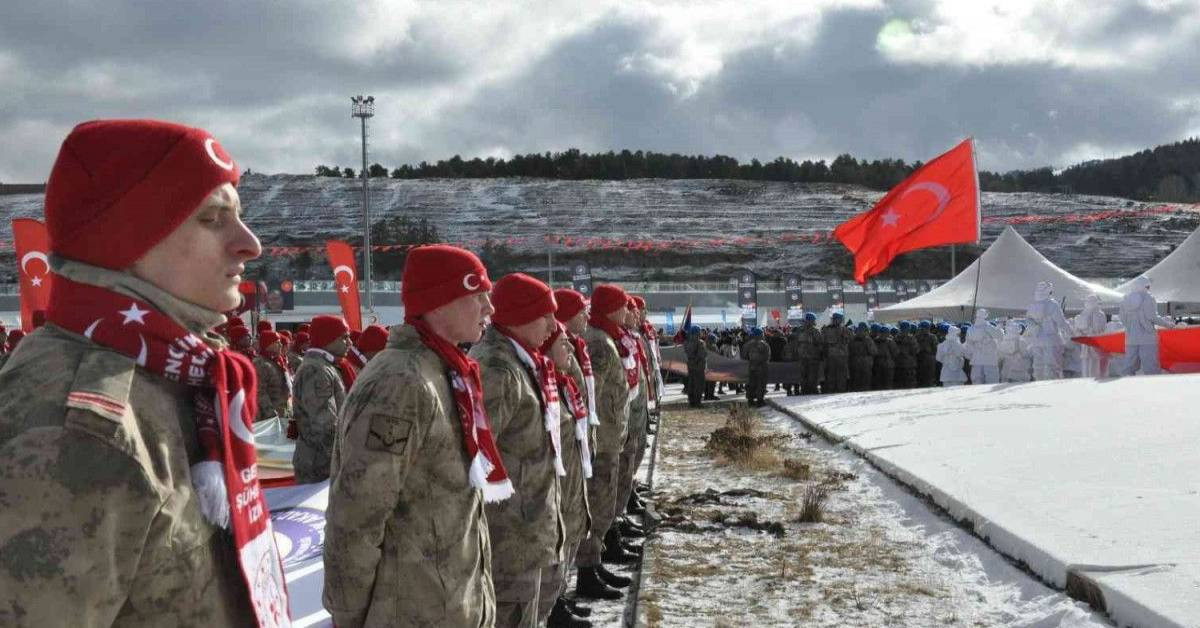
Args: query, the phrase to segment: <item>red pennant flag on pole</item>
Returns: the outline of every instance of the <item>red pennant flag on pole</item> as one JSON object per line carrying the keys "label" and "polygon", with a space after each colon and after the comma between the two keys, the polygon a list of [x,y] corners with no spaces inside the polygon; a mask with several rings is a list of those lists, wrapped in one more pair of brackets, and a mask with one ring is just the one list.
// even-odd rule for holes
{"label": "red pennant flag on pole", "polygon": [[967,139],[951,150],[927,163],[895,187],[869,211],[858,215],[837,227],[833,235],[855,255],[855,280],[862,285],[870,277],[884,271],[897,255],[914,250],[946,245],[979,242],[981,221],[979,191],[972,139]]}
{"label": "red pennant flag on pole", "polygon": [[26,218],[12,219],[12,228],[14,239],[14,246],[19,267],[21,326],[25,332],[33,330],[33,312],[46,309],[50,292],[51,278],[47,255],[48,247],[48,235],[45,225],[36,219]]}
{"label": "red pennant flag on pole", "polygon": [[362,317],[355,259],[352,248],[346,242],[335,240],[328,240],[326,246],[329,262],[333,271],[337,295],[343,311],[344,316],[351,330],[362,331]]}

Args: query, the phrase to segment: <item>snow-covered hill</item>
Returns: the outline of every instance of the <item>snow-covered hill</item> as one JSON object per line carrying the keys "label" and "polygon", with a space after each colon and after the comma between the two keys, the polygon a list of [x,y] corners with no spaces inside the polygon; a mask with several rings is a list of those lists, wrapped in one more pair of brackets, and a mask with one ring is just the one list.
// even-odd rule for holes
{"label": "snow-covered hill", "polygon": [[[813,243],[810,237],[795,239],[796,234],[825,233],[853,214],[868,208],[881,194],[853,186],[729,180],[570,181],[525,179],[442,179],[412,180],[371,179],[372,218],[398,214],[431,220],[447,242],[516,238],[510,250],[532,269],[545,266],[546,235],[679,241],[680,245],[649,260],[635,252],[593,258],[603,277],[614,279],[646,278],[652,268],[655,280],[727,276],[746,266],[767,277],[797,271],[812,277],[829,276],[848,268],[849,258],[838,242]],[[1156,263],[1200,224],[1200,214],[1193,211],[1147,212],[1151,204],[1113,198],[1070,195],[984,193],[985,245],[998,235],[1006,222],[1018,219],[1017,230],[1051,260],[1083,277],[1127,277]],[[240,191],[250,224],[268,246],[319,244],[329,237],[351,237],[361,232],[361,181],[297,175],[250,175],[243,178]],[[0,196],[0,239],[9,241],[9,217],[41,216],[41,195]],[[749,242],[697,247],[683,246],[685,240],[749,236]],[[1126,217],[1092,222],[1069,222],[1065,217],[1116,211]],[[555,247],[556,265],[585,254],[579,248]],[[948,274],[948,255],[937,251],[936,268]],[[326,270],[318,263],[313,269],[318,277]],[[279,257],[271,265],[286,263]]]}

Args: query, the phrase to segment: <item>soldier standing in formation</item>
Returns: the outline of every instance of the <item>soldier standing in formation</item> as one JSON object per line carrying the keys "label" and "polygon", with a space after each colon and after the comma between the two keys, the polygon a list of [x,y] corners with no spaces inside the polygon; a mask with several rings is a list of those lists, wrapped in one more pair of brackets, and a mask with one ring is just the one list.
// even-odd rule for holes
{"label": "soldier standing in formation", "polygon": [[290,418],[291,414],[292,374],[283,352],[281,337],[275,331],[268,331],[259,335],[259,354],[253,361],[258,378],[258,416],[256,420],[264,420],[274,418]]}
{"label": "soldier standing in formation", "polygon": [[[244,511],[233,510],[231,496],[254,495],[251,506],[265,511],[256,475],[254,448],[240,448],[231,433],[235,421],[248,430],[257,400],[248,396],[256,383],[253,366],[212,331],[238,303],[242,266],[262,253],[259,242],[242,221],[237,189],[239,168],[206,131],[175,124],[145,120],[103,120],[80,124],[67,136],[47,183],[45,209],[54,284],[44,326],[28,336],[0,374],[0,626],[88,626],[277,625],[288,607],[269,521],[263,532],[253,533]],[[262,563],[241,564],[240,551],[253,545],[263,549]],[[217,439],[235,443],[232,453],[203,435],[214,431]]]}
{"label": "soldier standing in formation", "polygon": [[694,408],[700,407],[705,387],[705,374],[707,366],[707,347],[701,336],[700,328],[693,324],[687,331],[687,339],[684,344],[684,349],[687,360],[687,380],[685,384],[689,405]]}
{"label": "soldier standing in formation", "polygon": [[507,466],[520,470],[513,475],[515,498],[486,506],[493,558],[492,569],[497,605],[497,627],[534,627],[545,621],[539,610],[540,590],[544,570],[559,570],[564,558],[565,533],[560,504],[560,478],[567,474],[563,462],[556,382],[552,363],[537,350],[557,327],[554,315],[557,306],[551,289],[541,281],[519,272],[500,278],[493,292],[493,324],[468,354],[479,363],[486,410],[491,419],[502,458]]}
{"label": "soldier standing in formation", "polygon": [[[788,337],[782,353],[783,362],[800,364],[800,328],[792,330]],[[797,374],[797,378],[785,383],[785,389],[787,396],[795,396],[800,394],[799,368],[792,372]]]}
{"label": "soldier standing in formation", "polygon": [[335,426],[347,392],[338,364],[350,347],[348,326],[341,316],[322,315],[314,318],[311,324],[312,347],[307,351],[294,379],[295,396],[293,409],[298,435],[293,456],[293,464],[296,482],[300,484],[319,482],[328,478],[334,446]]}
{"label": "soldier standing in formation", "polygon": [[913,329],[912,322],[902,321],[898,330],[893,328],[892,333],[898,348],[898,355],[895,361],[895,388],[910,389],[916,387],[917,356],[920,351],[916,340],[912,333]]}
{"label": "soldier standing in formation", "polygon": [[763,406],[766,392],[768,363],[771,356],[770,346],[763,340],[763,329],[755,327],[750,330],[750,338],[743,347],[742,352],[749,363],[748,368],[748,383],[746,391],[747,402],[751,407]]}
{"label": "soldier standing in formation", "polygon": [[938,341],[932,330],[932,325],[930,321],[924,320],[919,323],[915,339],[918,347],[917,360],[917,387],[930,387],[935,385],[937,378],[936,356]]}
{"label": "soldier standing in formation", "polygon": [[872,390],[872,379],[874,364],[878,354],[878,348],[869,333],[867,324],[860,322],[856,328],[856,332],[850,341],[849,350],[851,370],[852,391],[867,391]]}
{"label": "soldier standing in formation", "polygon": [[850,333],[843,325],[844,315],[836,311],[831,318],[831,322],[821,330],[821,337],[823,345],[825,378],[822,389],[823,393],[838,393],[846,391],[849,374],[849,345]]}
{"label": "soldier standing in formation", "polygon": [[332,470],[324,552],[324,604],[338,628],[453,626],[491,627],[496,623],[496,603],[491,575],[494,562],[483,504],[516,499],[485,410],[478,365],[458,348],[460,344],[477,342],[493,310],[487,293],[492,287],[482,262],[471,252],[443,244],[413,248],[405,264],[401,295],[405,310],[405,325],[392,327],[386,349],[369,362],[345,403]]}
{"label": "soldier standing in formation", "polygon": [[816,326],[816,315],[811,312],[805,313],[803,326],[798,335],[799,350],[798,354],[801,365],[801,394],[806,395],[817,394],[822,370],[822,362],[824,354],[824,347],[820,331]]}

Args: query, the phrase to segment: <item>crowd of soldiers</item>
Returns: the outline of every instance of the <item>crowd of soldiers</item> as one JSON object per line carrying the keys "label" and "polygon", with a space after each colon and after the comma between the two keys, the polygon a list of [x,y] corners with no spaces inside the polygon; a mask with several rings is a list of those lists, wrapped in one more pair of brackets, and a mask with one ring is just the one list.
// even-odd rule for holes
{"label": "crowd of soldiers", "polygon": [[[901,321],[896,325],[847,321],[841,312],[832,312],[830,323],[818,328],[816,314],[806,313],[802,324],[794,328],[779,328],[712,331],[691,325],[684,343],[688,372],[685,387],[692,407],[723,394],[725,382],[708,381],[707,355],[714,354],[748,361],[745,392],[749,405],[762,406],[767,386],[769,362],[794,364],[773,378],[776,391],[782,386],[788,396],[1008,382],[1012,383],[1061,378],[1159,373],[1156,327],[1170,328],[1191,323],[1190,319],[1176,321],[1157,315],[1157,304],[1150,294],[1150,280],[1139,277],[1138,288],[1125,297],[1118,315],[1106,316],[1096,295],[1087,296],[1082,312],[1067,320],[1049,282],[1039,283],[1025,318],[992,321],[986,308],[977,308],[973,323]],[[1118,361],[1095,348],[1070,341],[1073,337],[1098,335],[1117,331],[1126,331],[1127,357]],[[742,384],[729,384],[734,392],[742,392]]]}
{"label": "crowd of soldiers", "polygon": [[[258,421],[284,421],[295,444],[295,482],[330,482],[324,542],[324,604],[337,626],[588,626],[586,599],[620,599],[632,581],[605,566],[640,562],[642,527],[628,516],[646,512],[637,477],[661,394],[660,357],[643,300],[609,284],[597,287],[590,300],[517,272],[492,283],[478,256],[448,244],[417,247],[408,253],[401,290],[405,323],[352,334],[341,316],[320,316],[289,331],[261,321],[251,329],[236,315],[243,265],[261,254],[261,244],[241,220],[237,164],[206,131],[162,121],[108,120],[81,124],[66,139],[47,184],[46,215],[54,287],[40,326],[27,336],[7,334],[0,393],[0,626],[288,626],[286,578],[258,477],[253,432]],[[575,596],[565,595],[570,570],[577,572]]]}

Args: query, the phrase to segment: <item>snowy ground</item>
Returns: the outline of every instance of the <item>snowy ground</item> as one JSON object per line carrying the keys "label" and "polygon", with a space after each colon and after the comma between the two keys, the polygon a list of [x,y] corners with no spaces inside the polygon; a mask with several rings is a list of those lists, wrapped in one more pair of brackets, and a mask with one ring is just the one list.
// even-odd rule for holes
{"label": "snowy ground", "polygon": [[1200,376],[1178,375],[1099,380],[1080,379],[1022,384],[852,394],[777,400],[789,412],[865,457],[888,474],[930,498],[990,544],[1057,587],[1067,587],[1106,610],[1121,626],[1200,626],[1200,547],[1195,534],[1200,505],[1200,426],[1195,412]]}
{"label": "snowy ground", "polygon": [[[1042,585],[872,467],[856,455],[813,438],[795,420],[775,410],[761,410],[761,431],[786,435],[778,455],[808,464],[811,476],[808,480],[784,478],[776,468],[745,468],[716,462],[704,449],[703,438],[725,423],[727,413],[722,403],[697,410],[672,405],[664,414],[654,481],[657,508],[667,521],[647,544],[647,557],[642,577],[637,623],[648,626],[761,625],[796,626],[1110,626],[1088,607]],[[834,487],[822,523],[797,523],[801,498],[808,487],[821,482]],[[782,535],[736,525],[753,513],[756,524],[780,523]],[[741,496],[699,496],[707,491],[744,491]],[[682,518],[688,531],[669,525]]]}

